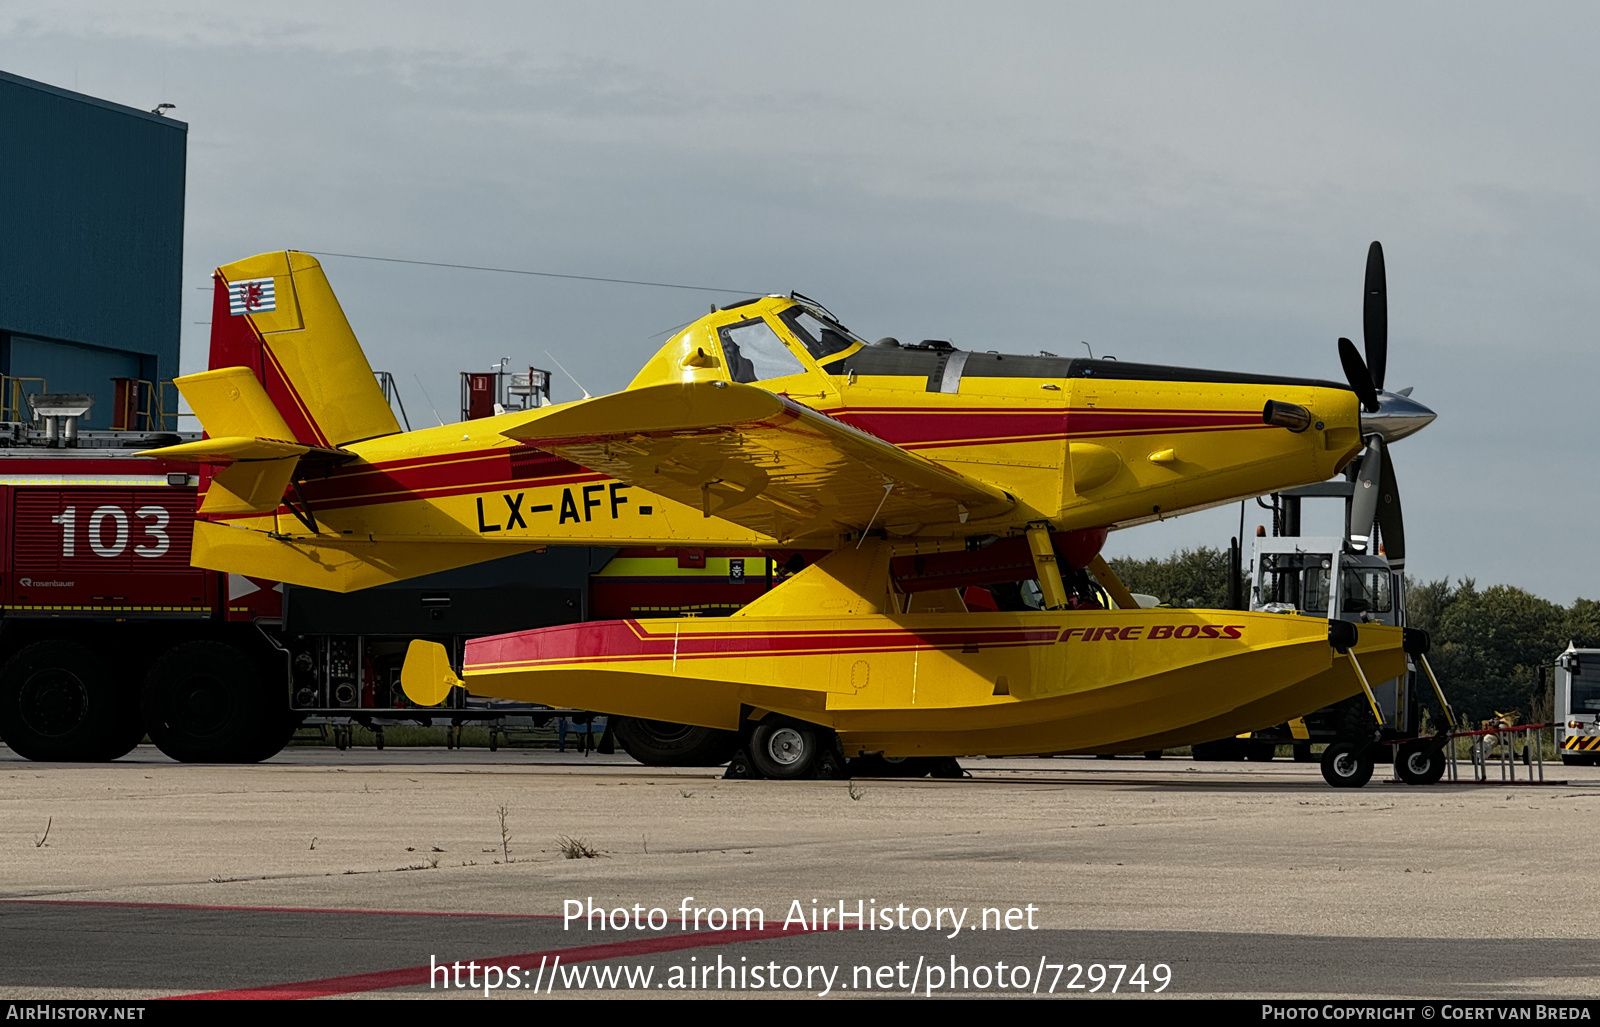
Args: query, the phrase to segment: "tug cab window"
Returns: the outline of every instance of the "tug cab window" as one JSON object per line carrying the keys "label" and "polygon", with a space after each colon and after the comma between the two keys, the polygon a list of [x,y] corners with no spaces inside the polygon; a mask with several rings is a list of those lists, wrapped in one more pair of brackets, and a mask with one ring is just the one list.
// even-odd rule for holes
{"label": "tug cab window", "polygon": [[847,329],[836,323],[818,316],[804,306],[796,305],[779,315],[814,358],[820,361],[845,350],[862,341]]}
{"label": "tug cab window", "polygon": [[719,329],[720,340],[732,381],[739,383],[752,383],[804,373],[805,369],[799,360],[782,341],[777,334],[764,320],[758,318]]}
{"label": "tug cab window", "polygon": [[[1346,615],[1364,613],[1387,613],[1392,611],[1392,597],[1390,593],[1390,577],[1388,571],[1360,568],[1344,568],[1342,576],[1342,612]],[[1301,607],[1307,612],[1326,614],[1328,608],[1329,590],[1328,571],[1313,567],[1306,574],[1306,597]]]}

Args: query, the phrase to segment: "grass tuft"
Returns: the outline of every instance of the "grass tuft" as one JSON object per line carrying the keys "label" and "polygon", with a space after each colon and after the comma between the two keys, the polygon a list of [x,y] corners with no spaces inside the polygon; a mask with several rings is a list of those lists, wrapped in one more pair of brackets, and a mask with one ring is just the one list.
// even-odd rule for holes
{"label": "grass tuft", "polygon": [[556,839],[558,847],[565,859],[589,859],[601,857],[603,853],[587,843],[584,839],[565,836],[560,836]]}

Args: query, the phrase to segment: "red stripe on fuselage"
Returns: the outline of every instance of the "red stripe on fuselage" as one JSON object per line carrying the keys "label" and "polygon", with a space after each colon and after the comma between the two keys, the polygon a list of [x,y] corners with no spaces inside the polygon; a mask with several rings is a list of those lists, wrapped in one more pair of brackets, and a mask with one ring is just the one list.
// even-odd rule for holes
{"label": "red stripe on fuselage", "polygon": [[1055,627],[966,628],[918,631],[903,629],[773,631],[755,628],[750,630],[669,634],[647,632],[637,619],[581,623],[475,639],[467,643],[465,661],[466,669],[480,671],[517,666],[578,662],[609,663],[670,659],[701,659],[746,656],[765,656],[1032,646],[1053,644],[1058,636]]}
{"label": "red stripe on fuselage", "polygon": [[[949,411],[880,407],[843,409],[827,414],[844,423],[908,450],[1114,437],[1136,434],[1185,434],[1199,432],[1264,429],[1256,411],[1227,411],[1029,408],[970,408]],[[314,509],[334,509],[608,480],[610,476],[592,471],[529,445],[400,459],[336,467],[324,478],[305,481],[301,488]]]}
{"label": "red stripe on fuselage", "polygon": [[888,442],[909,448],[1030,441],[1083,437],[1189,432],[1197,430],[1227,430],[1262,426],[1260,411],[1218,411],[1080,408],[971,408],[946,410],[875,408],[847,408],[833,412],[832,416]]}

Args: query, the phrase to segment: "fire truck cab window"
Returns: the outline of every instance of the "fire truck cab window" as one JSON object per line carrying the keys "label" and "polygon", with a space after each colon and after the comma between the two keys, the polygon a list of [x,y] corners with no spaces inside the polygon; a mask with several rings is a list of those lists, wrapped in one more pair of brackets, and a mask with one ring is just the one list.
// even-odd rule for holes
{"label": "fire truck cab window", "polygon": [[805,372],[805,367],[764,320],[753,320],[722,328],[719,333],[728,369],[733,381],[739,383],[750,383],[785,377]]}

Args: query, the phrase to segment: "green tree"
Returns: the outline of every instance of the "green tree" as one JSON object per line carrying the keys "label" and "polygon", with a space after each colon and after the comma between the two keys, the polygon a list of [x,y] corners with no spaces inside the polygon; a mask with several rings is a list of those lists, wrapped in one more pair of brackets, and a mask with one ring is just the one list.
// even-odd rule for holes
{"label": "green tree", "polygon": [[[1155,596],[1171,607],[1210,609],[1225,608],[1228,600],[1228,551],[1206,547],[1180,551],[1165,559],[1136,559],[1122,556],[1108,561],[1112,569],[1131,591]],[[1241,577],[1241,595],[1248,594]]]}
{"label": "green tree", "polygon": [[1459,715],[1473,723],[1499,712],[1517,711],[1530,718],[1544,718],[1550,709],[1547,670],[1571,639],[1591,638],[1600,641],[1600,604],[1580,599],[1569,609],[1508,584],[1479,589],[1473,579],[1461,579],[1453,588],[1447,579],[1406,584],[1409,625],[1427,630],[1433,638],[1430,661]]}

